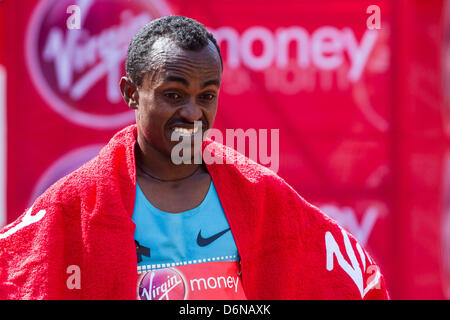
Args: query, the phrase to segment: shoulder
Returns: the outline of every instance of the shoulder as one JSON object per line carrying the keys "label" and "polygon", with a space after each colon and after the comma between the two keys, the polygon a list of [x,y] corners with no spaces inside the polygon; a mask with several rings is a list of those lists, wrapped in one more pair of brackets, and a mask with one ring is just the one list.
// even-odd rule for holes
{"label": "shoulder", "polygon": [[[254,220],[258,221],[263,217],[268,217],[273,228],[278,225],[286,234],[293,230],[296,235],[301,234],[301,243],[318,252],[323,250],[326,240],[331,244],[332,237],[343,241],[343,228],[334,220],[302,196],[281,177],[271,170],[255,162],[229,147],[215,142],[211,142],[207,144],[216,158],[224,160],[218,164],[210,164],[208,168],[213,178],[228,185],[227,189],[222,191],[228,199],[239,199],[253,203],[247,206],[254,209]],[[354,244],[358,241],[345,230],[345,233]]]}
{"label": "shoulder", "polygon": [[[218,161],[207,165],[211,175],[218,182],[225,205],[230,207],[229,213],[238,208],[240,214],[231,216],[244,234],[251,233],[253,238],[271,240],[260,243],[252,242],[250,257],[251,262],[263,263],[258,257],[275,255],[273,260],[286,261],[294,266],[297,273],[291,274],[291,280],[295,283],[303,282],[305,286],[310,285],[309,296],[336,298],[366,298],[370,296],[368,292],[375,287],[383,289],[376,291],[375,298],[385,298],[386,296],[379,269],[373,260],[355,238],[335,221],[301,196],[283,179],[274,172],[258,164],[231,148],[211,141],[205,148]],[[279,243],[276,253],[271,245],[266,248],[265,243]],[[302,290],[293,287],[293,291]]]}
{"label": "shoulder", "polygon": [[231,180],[231,183],[243,192],[247,192],[257,195],[258,200],[271,207],[284,209],[284,215],[291,216],[306,223],[329,225],[332,228],[337,228],[336,222],[310,203],[282,178],[273,171],[266,167],[257,163],[235,150],[222,144],[208,140],[204,142],[203,158],[211,175],[221,181]]}
{"label": "shoulder", "polygon": [[249,181],[249,182],[258,184],[262,183],[263,184],[271,181],[275,183],[282,183],[285,181],[275,173],[275,172],[264,166],[259,164],[236,150],[220,143],[206,139],[203,144],[203,160],[209,169],[215,169],[218,165],[228,171],[232,171]]}
{"label": "shoulder", "polygon": [[129,126],[116,133],[104,147],[100,150],[98,155],[93,158],[74,171],[61,178],[54,183],[42,194],[34,201],[48,205],[57,205],[69,212],[79,208],[81,202],[86,206],[94,205],[96,192],[99,187],[107,183],[107,179],[110,179],[116,173],[126,176],[130,176],[129,169],[131,160],[130,157],[134,157],[135,126]]}

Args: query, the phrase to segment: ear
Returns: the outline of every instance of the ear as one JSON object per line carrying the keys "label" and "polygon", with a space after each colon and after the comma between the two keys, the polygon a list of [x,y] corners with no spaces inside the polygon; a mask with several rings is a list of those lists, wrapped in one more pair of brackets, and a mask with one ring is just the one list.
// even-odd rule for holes
{"label": "ear", "polygon": [[139,102],[139,95],[137,86],[128,78],[126,77],[122,77],[119,84],[121,93],[124,100],[127,105],[132,109],[137,109]]}

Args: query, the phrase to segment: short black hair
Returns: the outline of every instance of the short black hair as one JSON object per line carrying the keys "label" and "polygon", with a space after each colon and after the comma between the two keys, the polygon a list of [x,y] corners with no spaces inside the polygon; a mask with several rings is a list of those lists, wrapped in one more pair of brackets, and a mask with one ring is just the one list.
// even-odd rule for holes
{"label": "short black hair", "polygon": [[153,20],[140,29],[133,38],[130,43],[127,54],[126,65],[126,71],[127,77],[131,79],[138,87],[141,87],[144,76],[149,70],[151,50],[154,42],[161,37],[168,38],[173,41],[183,49],[196,51],[202,49],[208,45],[208,41],[211,41],[217,49],[220,59],[222,70],[223,68],[223,61],[219,46],[213,35],[200,23],[190,18],[174,15],[169,15]]}

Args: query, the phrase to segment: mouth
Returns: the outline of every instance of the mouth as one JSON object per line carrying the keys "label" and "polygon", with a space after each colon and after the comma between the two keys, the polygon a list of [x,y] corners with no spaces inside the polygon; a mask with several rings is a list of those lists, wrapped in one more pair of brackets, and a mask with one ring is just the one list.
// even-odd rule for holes
{"label": "mouth", "polygon": [[190,136],[195,135],[199,130],[199,126],[196,126],[192,128],[189,128],[176,126],[172,128],[172,131],[179,134],[181,136],[187,137]]}

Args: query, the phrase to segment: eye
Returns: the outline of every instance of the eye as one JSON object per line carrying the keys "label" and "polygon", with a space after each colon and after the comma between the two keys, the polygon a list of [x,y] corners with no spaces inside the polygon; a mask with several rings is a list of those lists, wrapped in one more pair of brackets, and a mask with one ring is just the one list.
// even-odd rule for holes
{"label": "eye", "polygon": [[216,96],[215,94],[211,93],[205,93],[201,95],[200,98],[201,99],[207,101],[212,101]]}
{"label": "eye", "polygon": [[165,95],[164,96],[169,99],[172,100],[179,100],[181,99],[181,95],[175,92],[167,92],[163,94]]}

